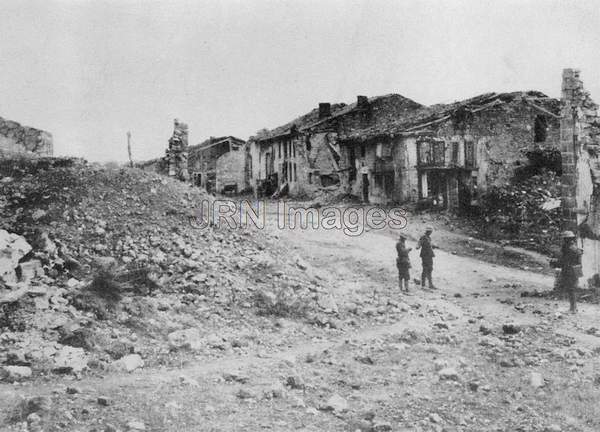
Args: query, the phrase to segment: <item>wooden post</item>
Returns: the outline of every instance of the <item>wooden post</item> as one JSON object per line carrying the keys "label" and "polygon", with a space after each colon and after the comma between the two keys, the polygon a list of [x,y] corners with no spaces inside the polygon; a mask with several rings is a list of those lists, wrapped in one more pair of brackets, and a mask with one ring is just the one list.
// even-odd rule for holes
{"label": "wooden post", "polygon": [[129,163],[130,167],[133,168],[132,154],[131,149],[131,133],[129,130],[127,133],[127,147],[128,151]]}

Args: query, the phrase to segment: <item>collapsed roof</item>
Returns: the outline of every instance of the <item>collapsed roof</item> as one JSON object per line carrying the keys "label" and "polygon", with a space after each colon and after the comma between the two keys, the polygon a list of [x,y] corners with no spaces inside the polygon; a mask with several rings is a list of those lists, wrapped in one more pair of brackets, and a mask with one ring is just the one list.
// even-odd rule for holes
{"label": "collapsed roof", "polygon": [[[543,114],[558,119],[560,110],[560,101],[550,97],[538,91],[518,91],[503,93],[487,93],[464,100],[447,104],[437,104],[429,106],[425,106],[398,94],[391,94],[369,98],[368,102],[371,107],[379,107],[369,126],[355,128],[348,133],[341,133],[341,140],[358,141],[363,141],[385,136],[391,136],[404,133],[418,133],[431,126],[449,119],[457,113],[462,112],[474,113],[516,102],[525,103]],[[265,141],[296,132],[308,131],[365,108],[356,103],[350,104],[339,103],[331,105],[331,115],[320,119],[318,108],[274,129],[262,131],[256,136],[251,138],[257,141]]]}

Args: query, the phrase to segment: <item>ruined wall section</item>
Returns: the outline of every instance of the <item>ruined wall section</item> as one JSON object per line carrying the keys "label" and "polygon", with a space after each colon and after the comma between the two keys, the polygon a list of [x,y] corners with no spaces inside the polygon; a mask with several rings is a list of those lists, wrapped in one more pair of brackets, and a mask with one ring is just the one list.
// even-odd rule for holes
{"label": "ruined wall section", "polygon": [[[525,153],[536,148],[549,149],[560,149],[559,118],[551,112],[545,113],[533,107],[523,100],[516,100],[509,103],[470,114],[458,122],[456,118],[447,121],[440,125],[435,134],[437,138],[441,138],[447,143],[446,156],[447,160],[451,160],[450,148],[453,141],[459,143],[459,159],[464,161],[465,143],[473,143],[476,155],[477,183],[479,189],[484,190],[491,186],[499,186],[510,182],[515,174],[515,170],[528,164],[528,160]],[[536,142],[535,131],[536,118],[542,118],[545,123],[545,136],[543,140]],[[548,102],[553,101],[548,97]]]}
{"label": "ruined wall section", "polygon": [[0,156],[12,154],[33,154],[39,156],[53,156],[53,141],[52,136],[49,132],[29,127],[23,126],[16,122],[4,119],[0,117]]}
{"label": "ruined wall section", "polygon": [[245,189],[245,172],[246,156],[244,150],[236,150],[224,154],[216,160],[216,189],[218,193],[222,193],[224,186],[236,185],[238,193]]}
{"label": "ruined wall section", "polygon": [[578,232],[584,251],[582,260],[584,277],[589,278],[600,273],[600,213],[600,121],[597,111],[598,107],[584,88],[578,70],[566,69],[563,71],[562,90],[562,105],[560,127],[560,138],[563,173],[561,178],[562,188],[563,228]]}

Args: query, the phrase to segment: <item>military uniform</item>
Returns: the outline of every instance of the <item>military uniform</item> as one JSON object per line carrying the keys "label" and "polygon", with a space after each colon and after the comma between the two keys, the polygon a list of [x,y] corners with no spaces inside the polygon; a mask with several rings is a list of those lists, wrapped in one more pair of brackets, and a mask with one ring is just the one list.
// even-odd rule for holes
{"label": "military uniform", "polygon": [[582,252],[573,241],[565,241],[562,246],[561,251],[561,257],[559,261],[561,267],[561,271],[559,277],[559,283],[563,291],[566,291],[569,298],[571,312],[576,312],[576,293],[579,275],[574,268],[581,265],[581,258]]}
{"label": "military uniform", "polygon": [[[397,256],[396,263],[397,267],[399,276],[399,286],[401,290],[408,291],[408,286],[410,278],[409,271],[410,267],[411,267],[410,263],[409,254],[410,248],[406,248],[405,242],[399,239],[396,245]],[[403,280],[404,284],[405,288],[403,288]]]}
{"label": "military uniform", "polygon": [[433,261],[434,254],[430,236],[424,234],[419,240],[418,244],[417,249],[421,249],[420,255],[422,263],[422,267],[421,284],[424,288],[426,279],[429,281],[429,288],[435,288],[432,281]]}

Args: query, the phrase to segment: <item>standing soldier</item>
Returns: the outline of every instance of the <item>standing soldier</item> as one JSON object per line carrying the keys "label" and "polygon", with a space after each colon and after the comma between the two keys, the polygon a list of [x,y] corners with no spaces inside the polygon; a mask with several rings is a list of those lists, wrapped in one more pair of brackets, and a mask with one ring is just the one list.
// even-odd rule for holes
{"label": "standing soldier", "polygon": [[431,227],[427,227],[424,235],[419,239],[416,249],[421,249],[420,255],[422,262],[422,266],[421,285],[423,289],[425,286],[425,280],[428,279],[430,289],[436,289],[432,281],[433,259],[434,255],[433,248],[430,237],[433,230]]}
{"label": "standing soldier", "polygon": [[410,280],[409,272],[410,264],[409,253],[413,248],[406,248],[406,236],[400,233],[398,240],[396,244],[397,258],[396,262],[399,276],[399,287],[401,291],[409,292],[409,278]]}
{"label": "standing soldier", "polygon": [[561,250],[561,256],[558,262],[561,269],[559,276],[559,287],[568,294],[570,305],[570,313],[577,313],[576,300],[576,293],[579,277],[581,277],[581,260],[582,250],[576,247],[576,235],[571,231],[566,231],[562,233],[563,243]]}

